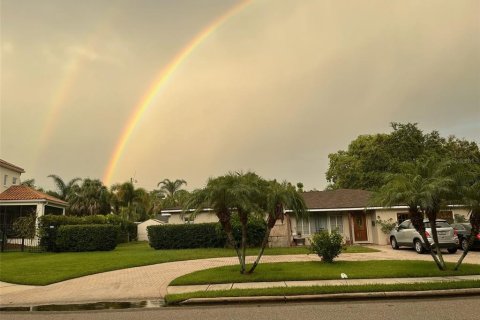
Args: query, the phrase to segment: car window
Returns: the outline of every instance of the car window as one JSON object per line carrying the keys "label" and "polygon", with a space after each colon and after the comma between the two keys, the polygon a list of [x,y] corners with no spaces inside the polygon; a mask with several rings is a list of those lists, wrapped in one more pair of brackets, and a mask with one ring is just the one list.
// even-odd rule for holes
{"label": "car window", "polygon": [[407,220],[403,222],[399,225],[399,228],[404,229],[408,229],[410,225],[410,221],[408,220]]}
{"label": "car window", "polygon": [[[446,228],[451,227],[447,222],[441,221],[436,221],[436,227],[439,228]],[[425,222],[425,228],[430,228],[430,222]]]}
{"label": "car window", "polygon": [[454,224],[451,226],[458,230],[465,230],[465,227],[463,225],[459,224]]}

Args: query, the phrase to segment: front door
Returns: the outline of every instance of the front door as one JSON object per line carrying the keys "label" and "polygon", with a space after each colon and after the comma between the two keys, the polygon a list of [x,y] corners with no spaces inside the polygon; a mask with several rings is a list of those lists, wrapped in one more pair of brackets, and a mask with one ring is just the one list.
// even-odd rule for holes
{"label": "front door", "polygon": [[353,217],[354,233],[355,241],[368,241],[367,232],[366,220],[366,216],[365,213],[356,213],[351,216]]}

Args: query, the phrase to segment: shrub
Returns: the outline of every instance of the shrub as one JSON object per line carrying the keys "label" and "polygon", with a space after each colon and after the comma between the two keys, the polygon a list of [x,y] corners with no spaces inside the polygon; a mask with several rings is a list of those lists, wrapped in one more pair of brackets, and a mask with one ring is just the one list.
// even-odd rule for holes
{"label": "shrub", "polygon": [[111,225],[117,227],[117,237],[116,239],[117,243],[120,243],[137,240],[137,227],[134,222],[127,221],[115,215],[99,215],[80,217],[75,216],[53,215],[46,215],[39,218],[39,229],[40,245],[47,251],[53,252],[58,250],[56,247],[56,240],[59,227],[65,225],[83,225],[87,224],[104,225]]}
{"label": "shrub", "polygon": [[315,253],[320,257],[322,261],[329,263],[333,263],[334,258],[336,258],[341,253],[342,247],[343,238],[337,231],[333,231],[330,233],[327,231],[322,231],[318,233],[315,233],[311,240],[310,250]]}
{"label": "shrub", "polygon": [[381,220],[379,216],[377,217],[376,223],[381,226],[381,230],[384,234],[388,235],[396,226],[397,224],[398,223],[391,218],[390,218],[387,220]]}
{"label": "shrub", "polygon": [[147,226],[147,230],[150,246],[157,250],[160,249],[175,249],[198,248],[221,247],[225,246],[225,238],[219,238],[216,229],[216,223],[203,223],[201,224],[162,225]]}
{"label": "shrub", "polygon": [[92,251],[109,251],[115,249],[117,243],[116,240],[119,228],[117,226],[97,224],[91,224],[89,225],[63,225],[58,228],[56,239],[56,247],[57,251],[63,252],[67,251],[71,252]]}

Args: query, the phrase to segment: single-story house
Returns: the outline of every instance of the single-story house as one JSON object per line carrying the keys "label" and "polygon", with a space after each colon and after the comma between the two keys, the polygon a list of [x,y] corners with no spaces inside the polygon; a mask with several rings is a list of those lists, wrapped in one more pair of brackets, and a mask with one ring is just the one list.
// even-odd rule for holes
{"label": "single-story house", "polygon": [[[381,226],[375,222],[379,220],[401,222],[408,218],[408,207],[400,205],[392,208],[371,206],[370,201],[373,192],[356,189],[340,189],[324,191],[310,191],[302,193],[309,213],[306,217],[294,217],[290,209],[285,210],[286,216],[283,222],[278,221],[271,233],[269,245],[276,247],[308,243],[310,237],[315,233],[322,230],[338,230],[343,236],[345,242],[353,244],[388,244],[388,237],[381,230]],[[183,214],[180,208],[162,210],[162,215],[170,215],[168,223],[174,224],[189,223],[218,222],[218,219],[212,210],[207,210],[199,214],[192,222],[187,213]],[[455,214],[467,217],[470,211],[460,206],[453,206],[440,213],[440,217],[452,221]]]}

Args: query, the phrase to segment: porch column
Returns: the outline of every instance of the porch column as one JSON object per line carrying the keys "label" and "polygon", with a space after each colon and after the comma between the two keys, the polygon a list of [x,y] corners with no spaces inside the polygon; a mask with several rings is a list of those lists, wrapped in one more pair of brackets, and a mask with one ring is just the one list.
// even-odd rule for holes
{"label": "porch column", "polygon": [[42,203],[38,203],[36,206],[36,219],[35,226],[36,224],[36,229],[38,229],[39,219],[40,217],[44,215],[45,209],[45,205]]}

